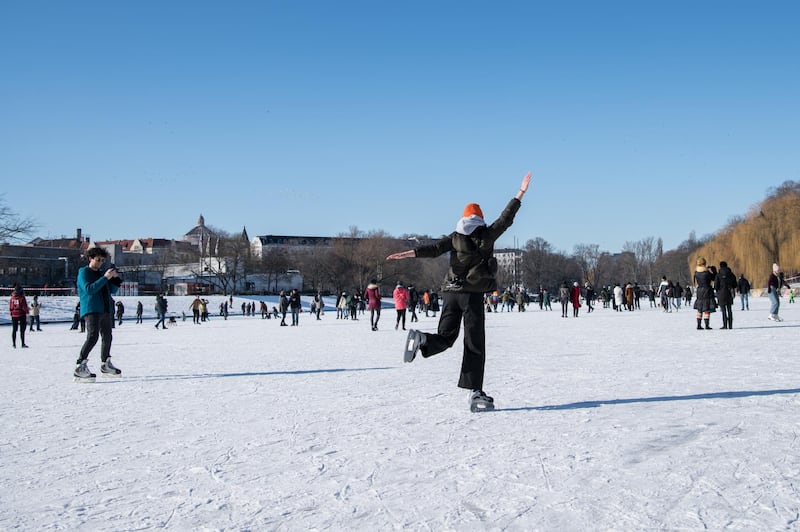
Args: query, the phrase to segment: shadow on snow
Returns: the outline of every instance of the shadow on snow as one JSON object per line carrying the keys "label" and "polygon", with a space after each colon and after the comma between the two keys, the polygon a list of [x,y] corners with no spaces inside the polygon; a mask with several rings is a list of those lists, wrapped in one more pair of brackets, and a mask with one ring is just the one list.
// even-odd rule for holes
{"label": "shadow on snow", "polygon": [[296,370],[257,372],[219,373],[210,373],[179,375],[164,375],[112,378],[96,381],[97,383],[108,384],[116,383],[145,382],[180,380],[243,377],[277,376],[284,375],[302,375],[326,373],[357,372],[396,369],[391,367],[375,367],[371,368],[340,368],[305,370]]}
{"label": "shadow on snow", "polygon": [[494,410],[496,412],[570,410],[574,409],[595,408],[605,405],[618,405],[642,403],[700,400],[711,399],[729,399],[790,394],[800,394],[800,388],[793,389],[784,389],[753,391],[737,391],[717,392],[679,396],[666,396],[620,399],[616,399],[576,402],[558,405],[551,405],[524,407],[498,408]]}

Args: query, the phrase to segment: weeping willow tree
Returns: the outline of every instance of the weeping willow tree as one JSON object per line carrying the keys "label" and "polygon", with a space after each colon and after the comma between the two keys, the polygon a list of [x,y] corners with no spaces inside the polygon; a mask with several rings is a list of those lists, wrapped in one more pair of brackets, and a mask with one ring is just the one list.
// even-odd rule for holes
{"label": "weeping willow tree", "polygon": [[751,209],[745,217],[736,219],[730,223],[709,241],[698,249],[696,255],[689,258],[689,267],[693,271],[696,256],[704,256],[710,264],[717,264],[725,260],[736,274],[742,273],[749,278],[754,287],[764,287],[774,263],[778,263],[784,271],[791,275],[800,271],[800,182],[787,181],[780,186],[774,189],[765,200]]}

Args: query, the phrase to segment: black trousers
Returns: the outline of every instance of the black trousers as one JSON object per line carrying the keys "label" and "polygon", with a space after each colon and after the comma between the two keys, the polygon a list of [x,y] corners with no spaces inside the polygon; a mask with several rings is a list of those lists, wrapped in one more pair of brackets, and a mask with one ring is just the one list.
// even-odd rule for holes
{"label": "black trousers", "polygon": [[20,338],[23,346],[25,343],[25,334],[27,323],[27,316],[22,316],[20,317],[12,317],[12,341],[14,346],[16,346],[16,341],[17,331],[19,330],[20,334]]}
{"label": "black trousers", "polygon": [[723,322],[723,326],[728,327],[730,322],[732,325],[732,304],[720,304],[720,309],[722,314]]}
{"label": "black trousers", "polygon": [[443,292],[443,305],[440,317],[437,334],[425,333],[426,341],[420,350],[423,357],[429,357],[451,348],[459,336],[462,317],[464,325],[464,346],[461,370],[458,386],[462,388],[473,390],[483,388],[485,360],[485,311],[483,303],[483,293],[457,293]]}
{"label": "black trousers", "polygon": [[104,362],[110,357],[110,351],[112,340],[112,328],[113,316],[109,313],[90,313],[85,316],[86,328],[86,339],[81,349],[79,358],[77,362],[79,364],[87,359],[89,354],[96,344],[99,336],[101,339],[101,361]]}

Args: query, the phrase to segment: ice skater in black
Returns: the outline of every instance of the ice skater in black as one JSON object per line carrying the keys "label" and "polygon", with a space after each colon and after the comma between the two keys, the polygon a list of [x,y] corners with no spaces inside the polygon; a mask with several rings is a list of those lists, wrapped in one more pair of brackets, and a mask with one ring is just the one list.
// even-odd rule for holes
{"label": "ice skater in black", "polygon": [[451,347],[458,338],[462,319],[464,323],[464,347],[461,371],[458,386],[472,391],[470,401],[472,411],[494,409],[493,399],[483,392],[485,360],[485,321],[484,294],[497,290],[496,271],[496,262],[493,256],[495,242],[512,224],[531,179],[531,173],[527,173],[523,179],[518,192],[509,202],[497,220],[490,225],[486,225],[480,206],[474,203],[468,204],[453,233],[429,245],[389,255],[386,260],[394,260],[418,257],[431,258],[450,252],[450,266],[442,289],[444,301],[437,333],[425,333],[410,329],[405,349],[405,361],[411,363],[418,351],[426,358],[442,352]]}

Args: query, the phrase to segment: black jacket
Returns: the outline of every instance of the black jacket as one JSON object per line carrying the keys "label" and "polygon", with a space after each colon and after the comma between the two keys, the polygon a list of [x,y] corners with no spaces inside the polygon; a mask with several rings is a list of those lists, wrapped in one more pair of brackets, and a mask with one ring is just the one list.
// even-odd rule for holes
{"label": "black jacket", "polygon": [[450,252],[450,266],[442,288],[446,292],[479,293],[491,292],[497,289],[497,283],[494,275],[489,266],[489,259],[493,257],[495,241],[510,227],[522,203],[517,199],[512,198],[496,221],[490,225],[476,228],[471,235],[465,235],[455,232],[430,245],[422,246],[416,249],[416,256],[429,258],[436,257],[446,252]]}
{"label": "black jacket", "polygon": [[748,294],[751,288],[751,286],[749,282],[744,276],[740,276],[738,281],[737,288],[740,294]]}
{"label": "black jacket", "polygon": [[726,267],[721,267],[717,274],[714,284],[717,294],[717,300],[720,305],[729,305],[733,303],[733,301],[737,284],[736,278],[730,268]]}

